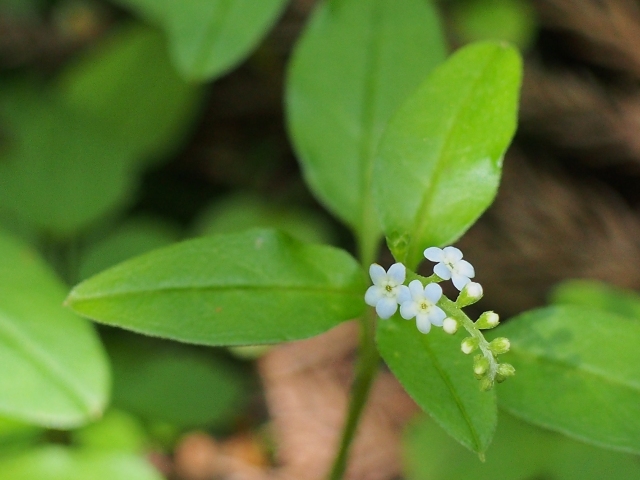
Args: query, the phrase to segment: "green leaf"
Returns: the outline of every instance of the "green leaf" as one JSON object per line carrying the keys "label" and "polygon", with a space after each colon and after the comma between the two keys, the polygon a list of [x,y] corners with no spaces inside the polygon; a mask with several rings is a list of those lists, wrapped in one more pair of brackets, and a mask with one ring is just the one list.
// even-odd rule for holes
{"label": "green leaf", "polygon": [[3,120],[7,125],[10,142],[0,153],[0,209],[48,234],[60,237],[71,236],[106,214],[127,202],[133,186],[129,170],[134,158],[126,145],[115,141],[99,121],[70,110],[64,105],[39,91],[37,86],[20,90],[6,89],[2,92],[1,106]]}
{"label": "green leaf", "polygon": [[4,459],[0,462],[1,478],[9,480],[107,480],[162,480],[163,478],[151,465],[141,458],[132,455],[120,453],[108,453],[90,450],[73,450],[59,446],[47,446],[15,457]]}
{"label": "green leaf", "polygon": [[165,157],[183,141],[199,110],[199,102],[204,95],[201,88],[182,79],[171,63],[166,51],[166,44],[160,32],[137,24],[128,24],[115,30],[112,34],[69,66],[56,81],[55,93],[65,105],[74,110],[97,119],[115,142],[126,145],[138,162]]}
{"label": "green leaf", "polygon": [[244,378],[245,372],[239,371],[233,364],[207,352],[189,346],[132,335],[107,344],[112,361],[114,382],[113,391],[113,404],[134,413],[147,420],[166,422],[182,428],[212,426],[228,426],[237,416],[238,411],[243,407],[247,392],[247,383]]}
{"label": "green leaf", "polygon": [[406,263],[408,268],[414,268],[421,258],[424,247],[451,244],[466,231],[493,200],[499,183],[503,156],[515,131],[517,115],[517,104],[522,70],[520,57],[516,50],[506,45],[486,42],[464,47],[436,70],[404,104],[393,118],[380,143],[374,170],[374,188],[375,200],[389,244],[396,260]]}
{"label": "green leaf", "polygon": [[121,262],[133,257],[170,244],[178,239],[178,233],[172,226],[156,220],[144,218],[132,219],[118,227],[105,238],[88,247],[82,255],[80,265],[80,278],[85,279]]}
{"label": "green leaf", "polygon": [[168,36],[171,57],[180,72],[188,79],[201,81],[213,79],[227,72],[243,60],[260,42],[275,22],[286,5],[287,0],[191,0],[187,2],[177,2],[173,0],[115,0],[119,3],[136,11],[139,15],[162,28]]}
{"label": "green leaf", "polygon": [[516,376],[500,386],[500,405],[512,413],[530,422],[600,446],[636,453],[640,453],[640,352],[638,345],[640,339],[640,323],[635,320],[587,307],[569,306],[555,306],[527,312],[511,320],[496,331],[496,335],[508,337],[511,342],[511,351],[500,358],[516,367]]}
{"label": "green leaf", "polygon": [[307,181],[319,199],[335,214],[359,233],[361,238],[375,239],[380,230],[371,199],[372,168],[374,153],[383,130],[392,114],[425,77],[445,56],[444,42],[433,5],[422,0],[342,0],[325,2],[316,10],[293,54],[286,85],[286,101],[289,129]]}
{"label": "green leaf", "polygon": [[497,411],[495,391],[482,392],[474,376],[471,359],[460,351],[460,338],[446,334],[440,329],[434,329],[427,335],[418,332],[414,321],[404,321],[396,315],[387,321],[379,321],[377,331],[377,343],[382,357],[409,394],[423,410],[427,412],[454,438],[463,445],[482,456],[490,444],[496,424]]}
{"label": "green leaf", "polygon": [[140,332],[187,342],[211,345],[232,345],[279,342],[310,337],[323,332],[344,321],[361,315],[364,309],[363,293],[366,285],[363,273],[356,261],[345,252],[331,247],[303,244],[277,232],[266,230],[254,230],[245,233],[213,236],[181,243],[130,260],[78,285],[69,295],[67,302],[76,312],[98,321]]}
{"label": "green leaf", "polygon": [[636,292],[593,280],[570,280],[562,283],[556,288],[552,294],[551,301],[556,304],[563,305],[573,305],[591,307],[605,311],[636,319],[640,319],[640,295]]}
{"label": "green leaf", "polygon": [[197,221],[196,231],[200,234],[215,234],[240,232],[249,228],[273,228],[278,229],[301,241],[312,243],[333,243],[335,236],[330,223],[316,212],[296,207],[292,205],[281,206],[269,203],[266,199],[256,196],[245,194],[237,194],[219,201],[202,213]]}
{"label": "green leaf", "polygon": [[87,449],[91,448],[103,452],[107,451],[140,454],[149,446],[149,440],[143,425],[138,419],[126,412],[110,409],[98,422],[90,424],[78,430],[72,432],[73,443]]}
{"label": "green leaf", "polygon": [[6,236],[0,234],[0,362],[4,373],[0,377],[0,414],[48,427],[67,428],[77,426],[98,417],[105,407],[109,388],[109,373],[106,358],[100,343],[91,325],[61,307],[65,294],[65,288],[30,250],[22,247]]}
{"label": "green leaf", "polygon": [[601,449],[571,440],[559,434],[537,428],[503,413],[500,415],[495,437],[483,463],[449,438],[429,420],[423,419],[410,427],[405,437],[406,480],[441,480],[462,479],[485,480],[521,480],[542,479],[565,480],[601,480],[605,478],[620,480],[632,480],[640,478],[640,465],[636,456]]}

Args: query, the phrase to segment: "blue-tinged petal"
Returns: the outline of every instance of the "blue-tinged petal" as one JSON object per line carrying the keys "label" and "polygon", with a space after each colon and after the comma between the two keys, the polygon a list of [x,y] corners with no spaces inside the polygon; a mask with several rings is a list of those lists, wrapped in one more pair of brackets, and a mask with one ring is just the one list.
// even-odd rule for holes
{"label": "blue-tinged petal", "polygon": [[425,298],[435,304],[439,301],[442,295],[442,289],[440,285],[436,283],[431,283],[426,286],[424,290],[424,294]]}
{"label": "blue-tinged petal", "polygon": [[423,298],[424,294],[424,287],[422,283],[418,280],[414,280],[409,283],[409,289],[413,300],[418,300]]}
{"label": "blue-tinged petal", "polygon": [[443,250],[437,247],[430,247],[424,250],[424,256],[429,260],[435,262],[440,262],[444,261],[444,257]]}
{"label": "blue-tinged petal", "polygon": [[452,276],[452,282],[457,289],[461,291],[464,287],[466,284],[470,282],[470,279],[466,276],[455,273],[453,273]]}
{"label": "blue-tinged petal", "polygon": [[460,260],[455,266],[455,271],[459,274],[464,275],[472,279],[475,275],[475,271],[473,266],[468,262],[464,260]]}
{"label": "blue-tinged petal", "polygon": [[388,276],[392,279],[399,285],[404,283],[406,276],[406,267],[401,263],[395,263],[388,269]]}
{"label": "blue-tinged petal", "polygon": [[398,292],[397,299],[397,303],[401,304],[408,301],[411,301],[411,294],[410,290],[407,286],[403,285],[401,285]]}
{"label": "blue-tinged petal", "polygon": [[383,295],[384,290],[379,286],[373,285],[368,288],[365,294],[365,304],[375,307],[379,301],[383,298],[384,294]]}
{"label": "blue-tinged petal", "polygon": [[375,263],[370,266],[369,271],[372,282],[373,281],[374,285],[378,285],[387,278],[387,274],[383,267]]}
{"label": "blue-tinged petal", "polygon": [[433,325],[438,327],[442,327],[444,320],[446,316],[445,312],[439,307],[435,306],[430,308],[428,314],[429,320]]}
{"label": "blue-tinged petal", "polygon": [[408,320],[416,316],[418,311],[416,303],[413,301],[408,301],[401,304],[400,309],[400,314],[404,319]]}
{"label": "blue-tinged petal", "polygon": [[463,257],[463,256],[462,252],[458,249],[454,247],[450,246],[443,248],[443,254],[444,256],[449,262],[454,263],[460,261]]}
{"label": "blue-tinged petal", "polygon": [[451,277],[451,272],[449,268],[443,263],[438,263],[434,268],[434,273],[444,280],[449,280]]}
{"label": "blue-tinged petal", "polygon": [[381,319],[387,319],[391,317],[397,310],[398,305],[395,299],[385,297],[380,300],[376,305],[376,311],[378,315]]}
{"label": "blue-tinged petal", "polygon": [[431,323],[427,314],[422,314],[422,313],[416,316],[416,325],[419,331],[425,334],[429,333],[429,332],[431,328]]}

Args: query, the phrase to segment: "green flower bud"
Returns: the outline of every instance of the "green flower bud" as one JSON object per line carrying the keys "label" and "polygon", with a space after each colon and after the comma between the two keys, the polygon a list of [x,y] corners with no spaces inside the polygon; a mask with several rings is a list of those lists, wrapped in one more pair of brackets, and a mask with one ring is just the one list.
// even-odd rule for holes
{"label": "green flower bud", "polygon": [[498,337],[489,343],[489,348],[491,352],[495,355],[499,355],[508,352],[510,348],[510,343],[508,339],[504,337]]}
{"label": "green flower bud", "polygon": [[468,282],[465,286],[460,293],[456,301],[456,305],[461,308],[473,304],[477,302],[481,299],[483,295],[483,291],[482,287],[479,283],[473,282]]}
{"label": "green flower bud", "polygon": [[497,370],[496,381],[499,383],[501,383],[509,377],[515,375],[515,368],[511,364],[505,363],[499,365]]}
{"label": "green flower bud", "polygon": [[456,333],[459,327],[458,323],[455,319],[448,317],[444,319],[443,324],[443,330],[447,333],[452,335]]}
{"label": "green flower bud", "polygon": [[481,355],[476,355],[474,362],[473,370],[475,375],[479,378],[483,377],[486,373],[489,367],[489,362],[485,356]]}
{"label": "green flower bud", "polygon": [[481,391],[486,391],[490,390],[493,386],[493,382],[489,377],[485,376],[480,381],[480,387]]}
{"label": "green flower bud", "polygon": [[490,329],[496,327],[499,323],[499,315],[492,311],[487,311],[482,314],[476,322],[475,324],[478,329]]}
{"label": "green flower bud", "polygon": [[478,346],[478,340],[472,337],[468,337],[462,341],[461,345],[461,349],[463,353],[468,354],[472,353]]}

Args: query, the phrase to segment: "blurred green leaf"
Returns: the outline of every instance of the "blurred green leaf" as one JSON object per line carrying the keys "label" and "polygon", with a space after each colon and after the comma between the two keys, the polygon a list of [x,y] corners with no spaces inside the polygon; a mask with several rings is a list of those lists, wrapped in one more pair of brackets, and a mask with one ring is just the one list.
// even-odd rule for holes
{"label": "blurred green leaf", "polygon": [[374,167],[374,197],[391,250],[398,261],[405,262],[409,268],[415,267],[422,258],[423,248],[451,244],[468,229],[493,200],[500,180],[503,156],[516,129],[517,107],[522,68],[517,50],[505,45],[486,42],[464,47],[438,68],[404,104],[391,121],[381,141]]}
{"label": "blurred green leaf", "polygon": [[171,226],[158,220],[143,218],[134,218],[119,226],[104,239],[88,247],[82,256],[80,264],[80,278],[85,279],[121,262],[133,257],[170,244],[179,238],[178,231]]}
{"label": "blurred green leaf", "polygon": [[214,79],[232,69],[254,50],[275,22],[286,5],[287,0],[191,0],[187,2],[178,2],[171,0],[116,0],[116,2],[137,12],[140,16],[161,27],[168,35],[170,54],[178,69],[186,78],[201,81]]}
{"label": "blurred green leaf", "polygon": [[600,446],[636,453],[640,453],[640,352],[638,345],[640,339],[640,323],[635,320],[587,307],[569,306],[554,306],[531,311],[514,318],[496,331],[496,335],[508,337],[511,342],[511,351],[500,358],[516,367],[516,376],[500,386],[499,404],[511,413],[530,422]]}
{"label": "blurred green leaf", "polygon": [[104,452],[142,453],[149,442],[143,426],[138,419],[125,412],[111,409],[106,414],[102,419],[94,423],[72,432],[72,438],[74,443],[86,449],[90,448]]}
{"label": "blurred green leaf", "polygon": [[61,237],[73,235],[101,216],[126,203],[133,187],[130,169],[133,159],[128,146],[114,140],[99,121],[71,111],[48,95],[40,93],[37,86],[23,89],[5,89],[2,93],[0,108],[4,122],[9,126],[8,142],[0,153],[0,209],[52,235]]}
{"label": "blurred green leaf", "polygon": [[534,8],[530,3],[523,0],[474,0],[470,1],[459,2],[454,5],[451,16],[452,28],[462,40],[466,42],[485,40],[498,40],[507,41],[516,45],[522,49],[528,48],[535,39],[537,23]]}
{"label": "blurred green leaf", "polygon": [[64,104],[83,115],[95,118],[109,135],[114,143],[122,144],[138,162],[165,158],[183,141],[199,110],[199,102],[203,97],[203,90],[196,85],[184,81],[174,69],[166,52],[166,45],[159,31],[136,24],[131,24],[120,28],[65,69],[57,81],[55,92]]}
{"label": "blurred green leaf", "polygon": [[236,194],[220,201],[213,205],[202,214],[196,222],[196,231],[200,234],[211,234],[234,233],[256,227],[278,229],[303,242],[331,244],[335,240],[330,224],[323,218],[314,212],[291,206],[278,206],[267,202],[260,197],[247,194]]}
{"label": "blurred green leaf", "polygon": [[148,334],[188,342],[211,345],[231,345],[280,342],[310,337],[323,332],[344,321],[359,316],[364,310],[363,294],[366,280],[359,266],[346,252],[331,247],[303,244],[285,235],[270,230],[254,230],[245,233],[213,236],[181,243],[143,255],[106,271],[76,286],[69,295],[67,302],[75,311],[94,320]]}
{"label": "blurred green leaf", "polygon": [[182,428],[212,426],[228,426],[242,407],[247,394],[247,383],[238,370],[230,362],[222,360],[206,352],[172,342],[150,339],[135,335],[107,344],[112,361],[114,382],[113,393],[113,404],[132,412],[149,421],[163,421]]}
{"label": "blurred green leaf", "polygon": [[619,480],[631,480],[640,478],[640,464],[636,456],[608,451],[571,440],[564,436],[537,428],[517,420],[509,415],[501,414],[496,433],[484,463],[478,462],[477,457],[466,451],[448,437],[430,421],[422,419],[408,429],[405,439],[406,480],[452,480],[462,479],[485,480],[530,480],[535,479],[570,480],[601,480],[607,478]]}
{"label": "blurred green leaf", "polygon": [[91,325],[67,311],[62,305],[66,289],[31,251],[21,246],[8,237],[0,234],[0,360],[4,373],[0,378],[0,414],[48,427],[68,428],[80,425],[99,416],[105,407],[109,388],[109,373],[105,354]]}
{"label": "blurred green leaf", "polygon": [[445,333],[440,329],[435,329],[427,335],[419,333],[413,321],[406,321],[395,315],[392,319],[378,321],[377,342],[380,353],[391,370],[409,394],[424,411],[429,413],[450,435],[467,448],[482,455],[487,449],[495,431],[497,412],[495,391],[482,392],[474,376],[471,359],[460,351],[460,338]]}
{"label": "blurred green leaf", "polygon": [[79,451],[57,446],[50,446],[37,449],[18,456],[0,461],[0,480],[130,480],[163,480],[162,476],[149,464],[141,458],[129,454],[93,451],[93,450]]}
{"label": "blurred green leaf", "polygon": [[640,294],[630,290],[626,290],[612,285],[597,281],[589,280],[570,280],[562,283],[554,289],[551,300],[554,304],[565,305],[573,305],[591,307],[605,311],[636,319],[640,319]]}
{"label": "blurred green leaf", "polygon": [[331,0],[321,4],[312,17],[293,54],[286,86],[286,100],[289,129],[307,181],[320,200],[334,213],[370,242],[376,239],[380,229],[371,200],[372,167],[374,152],[383,130],[392,114],[425,77],[445,56],[444,41],[434,7],[422,0]]}
{"label": "blurred green leaf", "polygon": [[26,450],[32,447],[42,440],[44,430],[40,427],[27,423],[8,418],[0,417],[0,458],[5,456],[12,455]]}

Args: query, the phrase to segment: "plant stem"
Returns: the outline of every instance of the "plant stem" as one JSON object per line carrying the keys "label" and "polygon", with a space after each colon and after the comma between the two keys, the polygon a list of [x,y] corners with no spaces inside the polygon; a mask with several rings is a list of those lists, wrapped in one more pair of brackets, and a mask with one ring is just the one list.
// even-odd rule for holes
{"label": "plant stem", "polygon": [[338,480],[342,479],[346,469],[349,450],[357,429],[358,424],[369,394],[372,383],[378,371],[380,357],[375,342],[375,316],[370,308],[367,315],[360,319],[361,325],[361,338],[359,355],[356,376],[353,384],[347,419],[342,435],[340,446],[330,474],[330,480]]}

